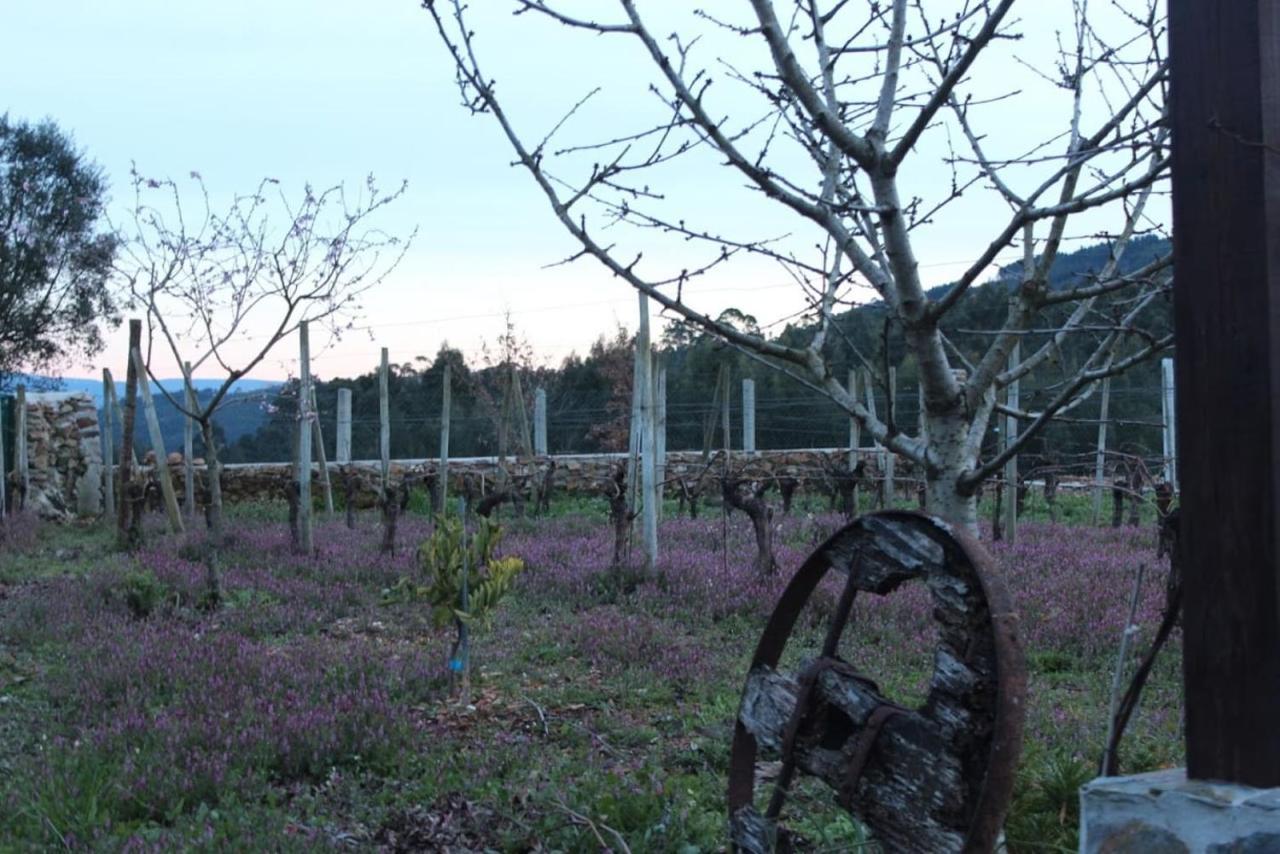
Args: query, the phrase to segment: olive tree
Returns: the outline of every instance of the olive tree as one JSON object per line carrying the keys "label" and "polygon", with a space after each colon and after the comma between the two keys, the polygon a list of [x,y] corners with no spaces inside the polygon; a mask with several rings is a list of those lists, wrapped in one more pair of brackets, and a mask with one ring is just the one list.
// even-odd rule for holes
{"label": "olive tree", "polygon": [[112,263],[119,241],[106,225],[107,184],[98,166],[75,148],[73,141],[50,120],[32,125],[0,113],[0,377],[22,370],[44,369],[73,357],[95,355],[104,346],[99,323],[115,325],[119,319],[111,286]]}
{"label": "olive tree", "polygon": [[[1123,259],[1134,237],[1161,228],[1169,166],[1163,19],[1154,0],[1046,5],[1012,0],[758,0],[704,9],[685,4],[511,0],[506,18],[458,0],[428,0],[423,5],[456,73],[466,108],[491,116],[577,246],[571,260],[588,257],[653,300],[670,316],[697,326],[823,393],[860,423],[862,432],[924,471],[930,509],[976,528],[976,490],[1048,422],[1080,405],[1102,379],[1158,354],[1172,343],[1159,308],[1172,274],[1169,256]],[[841,334],[837,313],[868,300],[880,301],[920,375],[926,416],[917,434],[853,396],[831,364]],[[564,27],[563,37],[615,41],[614,48],[578,65],[583,91],[561,93],[565,110],[533,132],[488,69],[499,65],[521,85],[555,67],[538,49],[485,53],[485,36],[500,27]],[[782,267],[795,283],[794,316],[805,320],[805,341],[769,339],[722,322],[697,283],[736,264],[748,274],[762,263]],[[1003,265],[1008,289],[1004,322],[959,341],[949,314]],[[939,290],[926,285],[923,253],[942,231],[987,231],[968,246],[962,272]],[[1064,242],[1085,237],[1108,241],[1111,257],[1085,280],[1062,286],[1051,275]],[[1001,405],[1000,391],[1029,375],[1053,391],[1035,411]],[[982,442],[994,413],[1003,411],[1022,422],[1017,440],[984,459]],[[771,211],[755,222],[738,209],[758,201]],[[712,188],[723,204],[680,202]],[[1067,342],[1087,355],[1072,362],[1059,358]],[[1046,38],[1054,14],[1063,14],[1062,32]],[[617,77],[635,92],[605,91]],[[530,30],[526,44],[553,43]],[[867,359],[882,384],[888,371]]]}

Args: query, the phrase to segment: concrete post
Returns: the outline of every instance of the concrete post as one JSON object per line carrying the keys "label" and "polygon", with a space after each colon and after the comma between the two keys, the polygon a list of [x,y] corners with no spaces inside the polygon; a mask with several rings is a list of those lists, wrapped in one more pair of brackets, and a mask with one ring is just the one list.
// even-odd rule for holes
{"label": "concrete post", "polygon": [[314,549],[311,493],[312,471],[312,440],[311,379],[309,359],[309,327],[306,320],[299,323],[299,372],[298,419],[297,423],[299,464],[297,472],[298,482],[300,546],[304,555],[311,555]]}
{"label": "concrete post", "polygon": [[546,456],[548,452],[547,445],[547,399],[545,389],[540,387],[535,390],[534,411],[534,433],[533,440],[535,456]]}
{"label": "concrete post", "polygon": [[339,465],[345,465],[351,463],[352,443],[352,391],[348,388],[339,388],[337,392],[337,401],[335,462]]}

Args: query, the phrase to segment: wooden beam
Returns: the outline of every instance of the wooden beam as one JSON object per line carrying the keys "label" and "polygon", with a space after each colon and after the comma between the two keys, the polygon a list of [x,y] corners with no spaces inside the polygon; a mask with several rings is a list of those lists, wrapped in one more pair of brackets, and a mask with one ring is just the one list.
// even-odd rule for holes
{"label": "wooden beam", "polygon": [[15,468],[19,489],[18,509],[25,510],[27,504],[30,481],[29,473],[28,416],[25,385],[19,384],[16,389],[15,408]]}
{"label": "wooden beam", "polygon": [[[9,473],[5,470],[4,459],[4,398],[0,396],[0,520],[9,515],[8,496],[4,493],[9,492]],[[110,481],[111,475],[111,461],[109,456],[106,465],[106,475]]]}
{"label": "wooden beam", "polygon": [[390,446],[389,385],[389,351],[384,346],[381,350],[379,373],[379,406],[380,440],[379,444],[380,456],[380,495],[385,498],[388,493],[389,482]]}
{"label": "wooden beam", "polygon": [[122,438],[119,456],[119,475],[120,491],[117,512],[117,546],[124,549],[129,543],[128,532],[132,505],[129,492],[134,464],[133,446],[136,415],[137,384],[138,378],[136,366],[131,354],[141,346],[141,320],[136,318],[129,321],[129,354],[127,358],[125,397],[121,418],[122,428]]}
{"label": "wooden beam", "polygon": [[330,474],[322,426],[314,383],[313,382],[310,393],[310,406],[314,428],[314,441],[318,459],[321,487],[324,500],[327,518],[331,520],[335,512]]}
{"label": "wooden beam", "polygon": [[655,354],[654,363],[655,372],[654,381],[654,416],[656,453],[655,458],[655,474],[657,494],[657,503],[655,508],[659,523],[663,517],[663,498],[665,494],[667,455],[666,445],[667,437],[667,414],[666,409],[667,387],[667,371],[664,361]]}
{"label": "wooden beam", "polygon": [[[184,447],[183,454],[184,476],[184,509],[189,520],[195,520],[195,481],[193,457],[194,447],[194,422],[190,414],[183,414],[183,437]],[[188,411],[194,412],[197,403],[191,379],[191,362],[183,362],[184,391],[184,405]]]}
{"label": "wooden beam", "polygon": [[1110,392],[1110,376],[1102,379],[1101,388],[1101,399],[1095,459],[1094,485],[1092,500],[1092,525],[1100,525],[1105,476],[1105,460],[1107,448],[1107,440]]}
{"label": "wooden beam", "polygon": [[642,440],[641,452],[642,512],[642,526],[646,571],[650,575],[655,574],[658,555],[656,458],[657,454],[652,371],[653,356],[650,341],[650,325],[648,296],[641,292],[638,296],[639,326],[636,351],[638,368],[636,381],[639,392],[641,434]]}
{"label": "wooden beam", "polygon": [[[1005,540],[1011,544],[1017,541],[1017,500],[1019,488],[1018,463],[1017,456],[1013,455],[1006,463],[1004,469],[1004,484],[1005,494],[1003,534]],[[1020,407],[1020,385],[1018,379],[1014,379],[1006,389],[1006,402],[1011,409],[1016,410]],[[1019,427],[1017,419],[1009,414],[1005,419],[1004,442],[1006,448],[1016,440]],[[1020,363],[1020,342],[1015,342],[1009,358],[1008,366],[1010,370],[1016,369]]]}
{"label": "wooden beam", "polygon": [[442,385],[442,399],[439,462],[437,478],[436,512],[441,514],[445,513],[448,493],[448,475],[450,443],[451,403],[451,364],[447,361],[444,367]]}
{"label": "wooden beam", "polygon": [[155,473],[159,482],[170,530],[174,533],[184,533],[184,527],[168,462],[163,437],[150,387],[149,375],[139,349],[133,349],[132,356],[138,380],[138,390],[142,399],[145,418],[155,459],[154,466]]}
{"label": "wooden beam", "polygon": [[1181,525],[1177,546],[1185,590],[1183,630],[1188,776],[1265,787],[1280,786],[1280,517],[1280,3],[1275,0],[1169,0],[1175,295],[1177,452],[1181,470]]}

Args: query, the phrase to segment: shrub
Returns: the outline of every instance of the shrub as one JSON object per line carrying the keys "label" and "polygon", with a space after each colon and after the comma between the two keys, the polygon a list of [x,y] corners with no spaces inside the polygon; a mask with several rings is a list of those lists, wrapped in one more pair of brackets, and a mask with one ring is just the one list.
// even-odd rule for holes
{"label": "shrub", "polygon": [[137,619],[145,619],[155,612],[168,597],[168,592],[164,584],[149,570],[136,570],[127,573],[121,577],[118,583],[107,587],[104,592],[107,599],[124,605],[132,616]]}

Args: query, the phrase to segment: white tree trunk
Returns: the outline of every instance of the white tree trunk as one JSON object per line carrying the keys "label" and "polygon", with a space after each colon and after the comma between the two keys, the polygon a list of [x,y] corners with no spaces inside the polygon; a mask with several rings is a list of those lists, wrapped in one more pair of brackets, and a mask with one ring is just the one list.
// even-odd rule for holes
{"label": "white tree trunk", "polygon": [[967,529],[973,535],[978,535],[977,494],[963,494],[959,488],[960,477],[977,462],[969,456],[971,444],[967,441],[971,426],[961,415],[938,415],[930,413],[927,418],[927,429],[932,454],[936,454],[938,465],[928,467],[926,475],[926,501],[928,512]]}

